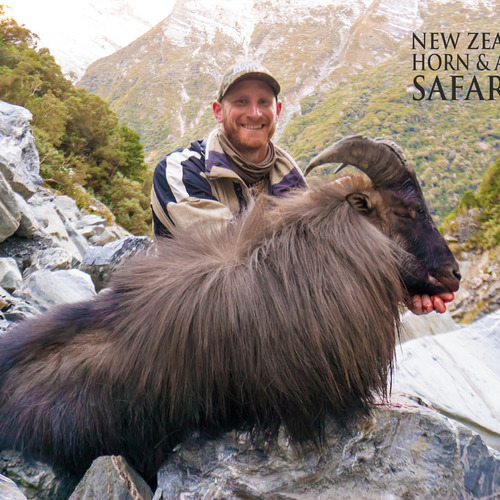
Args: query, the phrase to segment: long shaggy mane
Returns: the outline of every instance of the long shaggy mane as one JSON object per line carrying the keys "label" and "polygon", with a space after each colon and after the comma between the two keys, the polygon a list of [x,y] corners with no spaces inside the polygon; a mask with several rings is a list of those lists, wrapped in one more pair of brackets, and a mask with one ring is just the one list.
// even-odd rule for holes
{"label": "long shaggy mane", "polygon": [[275,437],[282,423],[293,442],[320,441],[325,420],[329,415],[340,421],[368,413],[376,394],[384,396],[391,369],[399,318],[398,305],[404,297],[393,244],[344,200],[348,185],[330,184],[282,198],[261,197],[252,210],[228,227],[199,227],[177,232],[174,239],[159,240],[154,254],[134,257],[115,274],[109,289],[89,302],[61,306],[17,326],[0,340],[0,448],[13,447],[82,475],[93,459],[102,454],[122,454],[146,477],[154,474],[170,449],[194,430],[213,433],[235,428],[259,431]]}

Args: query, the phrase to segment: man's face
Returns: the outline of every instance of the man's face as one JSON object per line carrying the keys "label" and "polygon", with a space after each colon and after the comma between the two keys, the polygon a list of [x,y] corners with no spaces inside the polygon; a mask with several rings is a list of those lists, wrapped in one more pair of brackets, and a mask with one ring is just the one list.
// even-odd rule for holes
{"label": "man's face", "polygon": [[255,79],[241,80],[233,85],[220,102],[216,101],[213,105],[214,113],[217,120],[221,125],[224,132],[232,144],[243,155],[255,162],[263,161],[267,152],[267,145],[275,131],[278,118],[281,111],[281,102],[277,101],[271,87],[261,80]]}

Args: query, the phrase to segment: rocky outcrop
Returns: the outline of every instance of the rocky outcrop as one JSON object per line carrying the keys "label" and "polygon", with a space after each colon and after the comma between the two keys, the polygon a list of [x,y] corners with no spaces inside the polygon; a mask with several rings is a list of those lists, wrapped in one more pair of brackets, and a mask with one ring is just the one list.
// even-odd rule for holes
{"label": "rocky outcrop", "polygon": [[276,445],[270,446],[265,442],[252,445],[247,434],[229,433],[219,440],[208,441],[195,437],[179,446],[160,470],[155,500],[176,498],[195,499],[249,498],[258,499],[283,499],[336,498],[346,500],[371,500],[375,498],[405,499],[456,498],[496,498],[500,493],[500,454],[488,448],[478,435],[429,408],[406,398],[399,398],[390,405],[376,408],[372,417],[341,431],[332,424],[327,427],[325,445],[319,450],[313,448],[300,452],[292,447],[282,435]]}
{"label": "rocky outcrop", "polygon": [[[58,500],[67,499],[76,486],[75,480],[69,476],[57,475],[51,467],[38,461],[24,459],[18,452],[9,450],[0,451],[0,474],[14,482],[22,492],[24,498],[31,500]],[[0,499],[4,500],[2,494],[2,490],[0,485]]]}
{"label": "rocky outcrop", "polygon": [[26,496],[22,493],[13,481],[1,475],[0,476],[0,498],[3,500],[26,500]]}
{"label": "rocky outcrop", "polygon": [[32,118],[31,112],[25,108],[0,101],[0,171],[5,179],[9,182],[13,190],[27,199],[35,193],[42,180],[39,174],[40,162],[32,132],[29,127],[29,123]]}
{"label": "rocky outcrop", "polygon": [[148,485],[126,461],[122,456],[104,456],[96,459],[74,491],[69,500],[92,500],[96,499],[117,500],[151,500],[153,497],[153,493]]}
{"label": "rocky outcrop", "polygon": [[500,310],[464,327],[460,327],[447,333],[426,336],[403,343],[397,350],[396,369],[393,380],[393,390],[410,393],[417,396],[444,414],[462,422],[479,432],[490,446],[500,449],[500,370]]}
{"label": "rocky outcrop", "polygon": [[146,237],[135,237],[116,224],[112,215],[108,218],[80,210],[73,199],[41,186],[38,155],[29,126],[31,113],[24,108],[0,101],[0,332],[10,327],[13,323],[62,303],[89,299],[99,290],[104,287],[112,269],[125,258],[149,245],[152,241]]}
{"label": "rocky outcrop", "polygon": [[467,323],[479,319],[492,312],[500,308],[500,249],[496,248],[492,250],[462,253],[462,258],[460,265],[463,277],[460,290],[457,292],[455,300],[450,304],[449,309],[453,318],[457,321]]}

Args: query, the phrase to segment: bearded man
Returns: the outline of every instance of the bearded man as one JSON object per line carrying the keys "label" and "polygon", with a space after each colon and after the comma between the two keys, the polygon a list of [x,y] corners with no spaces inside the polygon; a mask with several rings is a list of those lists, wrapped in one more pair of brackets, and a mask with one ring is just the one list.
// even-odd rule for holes
{"label": "bearded man", "polygon": [[[193,142],[188,148],[182,148],[169,154],[160,161],[155,170],[151,195],[154,233],[158,236],[171,237],[173,227],[184,227],[204,222],[227,223],[248,207],[259,194],[266,193],[272,196],[282,196],[294,188],[303,188],[307,186],[303,174],[291,156],[271,141],[283,106],[279,99],[280,85],[268,70],[257,62],[245,62],[234,66],[223,76],[213,108],[214,116],[219,125],[205,140]],[[414,296],[408,307],[416,314],[423,314],[435,310],[440,313],[446,311],[445,303],[453,300],[453,293],[432,297],[426,296]]]}

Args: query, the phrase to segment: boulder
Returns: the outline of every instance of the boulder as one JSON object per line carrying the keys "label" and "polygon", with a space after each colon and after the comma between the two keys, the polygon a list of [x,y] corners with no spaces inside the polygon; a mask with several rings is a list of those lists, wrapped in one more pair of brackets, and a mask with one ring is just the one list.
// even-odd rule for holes
{"label": "boulder", "polygon": [[497,498],[500,493],[500,454],[486,446],[479,436],[466,427],[417,402],[406,399],[396,399],[390,407],[382,405],[375,409],[372,417],[341,431],[331,424],[326,427],[325,446],[319,450],[312,448],[299,451],[289,444],[283,434],[276,444],[270,446],[265,442],[251,444],[248,434],[232,432],[217,440],[207,441],[196,436],[180,445],[159,471],[155,500],[179,498],[188,499],[222,499],[227,498],[286,499],[336,498],[346,500],[456,498]]}
{"label": "boulder", "polygon": [[75,269],[52,271],[44,270],[36,271],[27,277],[24,281],[20,289],[16,291],[15,296],[22,298],[31,302],[41,310],[44,311],[56,305],[67,303],[77,302],[91,299],[95,294],[95,288],[89,275],[81,271]]}
{"label": "boulder", "polygon": [[500,310],[467,326],[447,333],[411,340],[402,344],[397,350],[396,368],[393,379],[393,389],[415,395],[445,414],[463,422],[480,432],[488,444],[500,449],[500,362]]}
{"label": "boulder", "polygon": [[85,254],[79,269],[91,275],[97,291],[99,291],[106,287],[113,272],[125,259],[137,252],[147,252],[153,243],[153,240],[145,236],[128,236],[102,246],[90,246]]}
{"label": "boulder", "polygon": [[[45,202],[43,198],[40,197],[32,206],[33,214],[44,233],[54,241],[55,245],[63,247],[76,259],[81,262],[83,256],[81,252],[69,235],[64,222],[59,215],[53,204]],[[38,198],[37,194],[32,198]]]}
{"label": "boulder", "polygon": [[0,257],[0,286],[8,292],[12,292],[20,286],[22,282],[22,276],[19,270],[15,259],[8,257]]}
{"label": "boulder", "polygon": [[114,500],[151,500],[153,497],[153,493],[150,488],[141,476],[133,469],[130,466],[122,456],[104,456],[96,459],[74,491],[68,500],[93,500],[97,499]]}
{"label": "boulder", "polygon": [[79,219],[80,215],[80,210],[77,205],[75,200],[66,195],[60,195],[53,198],[53,203],[55,207],[59,213],[64,215],[64,217],[68,219],[74,223]]}
{"label": "boulder", "polygon": [[464,260],[460,261],[460,266],[463,278],[461,282],[460,290],[456,293],[456,299],[447,306],[456,321],[467,323],[480,318],[500,308],[500,246],[493,249],[472,253],[461,253]]}
{"label": "boulder", "polygon": [[79,263],[67,250],[61,247],[52,247],[41,250],[32,256],[30,267],[24,270],[23,277],[25,278],[36,271],[43,270],[43,269],[52,271],[72,268]]}
{"label": "boulder", "polygon": [[106,220],[100,216],[93,214],[85,214],[77,221],[76,226],[77,231],[83,236],[88,239],[92,238],[91,237],[100,235],[104,230],[106,226]]}
{"label": "boulder", "polygon": [[19,489],[13,481],[0,474],[0,498],[3,500],[27,500],[27,498]]}
{"label": "boulder", "polygon": [[20,224],[21,214],[15,196],[15,194],[10,185],[0,171],[0,242],[3,241],[16,232]]}
{"label": "boulder", "polygon": [[12,236],[0,244],[0,256],[5,257],[11,257],[15,259],[20,270],[22,273],[27,268],[31,266],[33,260],[38,253],[44,251],[49,248],[55,248],[55,244],[52,239],[40,232],[36,232],[28,237],[21,237],[16,234]]}
{"label": "boulder", "polygon": [[20,321],[40,312],[38,308],[26,301],[22,299],[14,297],[0,286],[0,332],[3,332],[10,328],[15,322]]}
{"label": "boulder", "polygon": [[[0,473],[7,477],[15,483],[27,499],[32,500],[66,500],[75,486],[75,480],[69,476],[57,474],[50,466],[38,461],[24,459],[18,452],[10,450],[0,451]],[[2,497],[0,488],[0,499],[4,500],[3,495]]]}
{"label": "boulder", "polygon": [[26,199],[36,192],[37,187],[43,182],[39,174],[40,165],[38,152],[36,148],[34,138],[29,126],[32,116],[31,112],[25,108],[0,101],[0,170],[16,192],[20,194]]}
{"label": "boulder", "polygon": [[441,314],[433,312],[426,315],[416,315],[408,311],[401,316],[401,335],[400,342],[404,342],[411,339],[448,332],[459,328],[459,326],[453,319],[449,311]]}
{"label": "boulder", "polygon": [[16,232],[16,234],[22,237],[27,237],[35,233],[39,228],[38,224],[31,208],[29,204],[22,196],[15,192],[15,196],[19,209],[20,213],[20,217],[19,226]]}

